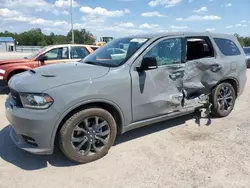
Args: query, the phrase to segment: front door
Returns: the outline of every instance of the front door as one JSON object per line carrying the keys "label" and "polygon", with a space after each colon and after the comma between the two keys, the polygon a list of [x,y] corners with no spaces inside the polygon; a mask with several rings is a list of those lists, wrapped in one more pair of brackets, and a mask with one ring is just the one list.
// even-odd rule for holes
{"label": "front door", "polygon": [[[183,63],[182,52],[183,40],[181,36],[176,38],[162,38],[155,42],[148,48],[143,53],[140,57],[136,60],[131,68],[132,90],[133,122],[159,116],[176,111],[181,110],[181,103],[183,98],[181,81],[183,77],[184,73],[185,64]],[[157,59],[158,67],[157,69],[142,71],[144,72],[139,72],[134,68],[139,65],[143,57],[154,57]]]}
{"label": "front door", "polygon": [[51,64],[60,63],[68,62],[69,60],[69,51],[68,47],[57,47],[52,49],[51,49],[43,54],[42,55],[42,56],[46,56],[47,60],[46,59],[43,65],[47,65]]}

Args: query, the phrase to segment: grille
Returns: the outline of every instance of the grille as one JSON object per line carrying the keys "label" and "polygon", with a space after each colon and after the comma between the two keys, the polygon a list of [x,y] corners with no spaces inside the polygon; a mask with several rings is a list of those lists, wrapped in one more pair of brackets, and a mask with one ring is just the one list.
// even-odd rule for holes
{"label": "grille", "polygon": [[19,93],[16,91],[10,88],[10,91],[11,97],[13,101],[17,107],[23,107],[22,104]]}

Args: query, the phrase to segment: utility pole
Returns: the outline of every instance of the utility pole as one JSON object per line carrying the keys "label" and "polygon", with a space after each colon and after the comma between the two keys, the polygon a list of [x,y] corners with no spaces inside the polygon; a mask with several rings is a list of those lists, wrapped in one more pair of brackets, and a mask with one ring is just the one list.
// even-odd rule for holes
{"label": "utility pole", "polygon": [[71,12],[70,10],[71,16],[71,25],[72,39],[72,44],[74,44],[74,36],[73,23],[73,4],[72,6],[73,2],[72,1],[74,0],[70,0],[70,6]]}

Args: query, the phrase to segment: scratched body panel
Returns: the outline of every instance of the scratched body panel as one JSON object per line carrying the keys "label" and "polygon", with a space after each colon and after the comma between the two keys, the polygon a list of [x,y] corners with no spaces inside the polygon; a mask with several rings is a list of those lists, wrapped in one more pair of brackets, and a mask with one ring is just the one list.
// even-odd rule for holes
{"label": "scratched body panel", "polygon": [[[243,56],[227,57],[222,54],[210,36],[209,35],[214,51],[214,57],[209,57],[186,61],[183,63],[172,64],[158,67],[157,69],[143,72],[131,71],[132,89],[133,120],[136,121],[158,116],[176,111],[183,111],[185,107],[198,107],[200,102],[202,104],[207,101],[212,88],[216,86],[221,81],[227,78],[239,78],[239,74],[245,74],[245,70],[241,63],[239,67],[237,62],[244,62]],[[244,75],[240,81],[244,86],[245,80]],[[140,58],[134,63],[136,64],[140,62],[142,58]],[[242,69],[238,68],[242,66]]]}
{"label": "scratched body panel", "polygon": [[[148,71],[143,73],[133,72],[132,77],[132,84],[133,92],[132,91],[133,98],[133,103],[134,105],[133,114],[135,114],[134,121],[143,119],[147,117],[154,117],[155,114],[160,115],[165,114],[172,111],[173,107],[176,108],[180,105],[180,101],[182,97],[181,91],[176,86],[176,82],[170,79],[168,67],[162,67],[155,70]],[[178,99],[179,96],[179,101]]]}

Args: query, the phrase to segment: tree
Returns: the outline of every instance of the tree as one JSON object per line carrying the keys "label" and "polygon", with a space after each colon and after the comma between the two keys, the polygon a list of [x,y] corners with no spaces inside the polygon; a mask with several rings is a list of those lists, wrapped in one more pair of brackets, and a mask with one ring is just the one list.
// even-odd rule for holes
{"label": "tree", "polygon": [[[95,43],[95,39],[92,33],[91,33],[85,29],[80,29],[82,30],[74,30],[74,42],[78,44],[93,44]],[[70,30],[67,35],[67,38],[70,40],[68,41],[72,41],[72,30]]]}
{"label": "tree", "polygon": [[237,37],[238,40],[242,47],[243,46],[250,46],[250,37],[243,37],[236,33],[235,32],[234,36]]}
{"label": "tree", "polygon": [[242,40],[244,41],[244,46],[250,46],[250,37],[246,37]]}
{"label": "tree", "polygon": [[64,44],[69,43],[69,41],[67,37],[63,35],[57,35],[55,36],[55,40],[54,44]]}
{"label": "tree", "polygon": [[[45,35],[40,28],[33,28],[33,29],[18,34],[16,33],[12,33],[8,31],[0,32],[0,36],[5,37],[11,37],[17,41],[19,46],[20,45],[43,46],[57,44],[63,44],[70,43],[72,39],[71,36],[71,31],[69,31],[67,35],[57,35],[53,33],[53,32],[48,35]],[[80,30],[74,30],[74,33],[75,43],[82,44],[93,44],[95,43],[95,39],[92,33],[88,32],[85,28]]]}
{"label": "tree", "polygon": [[[82,39],[81,34],[79,30],[73,30],[74,32],[74,41],[77,45],[78,44],[82,43]],[[72,41],[72,30],[70,30],[67,35],[68,40],[71,41]]]}
{"label": "tree", "polygon": [[19,43],[17,44],[19,45],[25,45],[40,46],[44,46],[49,44],[53,44],[53,40],[51,43],[49,39],[47,39],[47,35],[44,35],[41,30],[40,28],[34,28],[36,29],[32,29],[19,34],[15,33],[10,33],[12,32],[5,31],[2,33],[0,33],[0,36],[7,37],[11,37],[16,40],[14,41]]}

